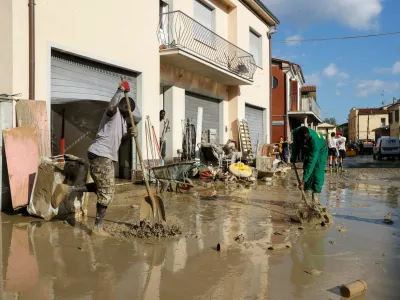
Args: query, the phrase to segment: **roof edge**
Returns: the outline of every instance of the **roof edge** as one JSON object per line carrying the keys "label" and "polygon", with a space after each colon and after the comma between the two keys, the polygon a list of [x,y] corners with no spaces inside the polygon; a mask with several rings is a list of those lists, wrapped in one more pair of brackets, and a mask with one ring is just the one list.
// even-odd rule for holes
{"label": "roof edge", "polygon": [[276,23],[278,25],[280,24],[280,20],[266,7],[262,1],[258,0],[254,0],[254,2],[258,4],[267,14],[271,16],[271,17]]}

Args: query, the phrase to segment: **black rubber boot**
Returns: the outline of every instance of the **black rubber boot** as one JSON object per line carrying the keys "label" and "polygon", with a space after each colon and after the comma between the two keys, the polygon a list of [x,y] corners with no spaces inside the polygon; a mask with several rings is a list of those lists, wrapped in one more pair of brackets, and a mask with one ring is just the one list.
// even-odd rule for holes
{"label": "black rubber boot", "polygon": [[96,206],[96,217],[93,230],[93,234],[105,236],[108,236],[108,234],[103,230],[104,218],[106,214],[107,206],[97,203]]}

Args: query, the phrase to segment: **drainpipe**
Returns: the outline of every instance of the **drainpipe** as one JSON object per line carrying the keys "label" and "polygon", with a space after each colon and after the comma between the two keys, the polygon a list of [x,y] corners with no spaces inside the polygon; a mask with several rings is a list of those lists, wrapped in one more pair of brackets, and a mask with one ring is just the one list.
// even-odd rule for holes
{"label": "drainpipe", "polygon": [[274,26],[274,29],[270,29],[267,33],[267,34],[269,41],[269,81],[270,85],[269,102],[269,107],[270,121],[269,132],[270,144],[272,141],[271,142],[272,132],[272,49],[271,38],[273,34],[277,33],[276,27],[276,23]]}
{"label": "drainpipe", "polygon": [[29,14],[29,99],[31,100],[35,100],[35,9],[34,11],[35,5],[35,0],[28,0]]}

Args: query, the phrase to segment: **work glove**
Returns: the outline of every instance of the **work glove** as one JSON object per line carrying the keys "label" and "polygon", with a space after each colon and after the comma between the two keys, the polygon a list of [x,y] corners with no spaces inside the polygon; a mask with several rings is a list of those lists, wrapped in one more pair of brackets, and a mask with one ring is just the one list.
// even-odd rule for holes
{"label": "work glove", "polygon": [[128,82],[124,81],[120,84],[119,88],[124,92],[128,92],[130,91],[130,87]]}
{"label": "work glove", "polygon": [[130,130],[130,136],[135,138],[138,137],[138,130],[136,126],[134,127],[130,127],[129,132]]}

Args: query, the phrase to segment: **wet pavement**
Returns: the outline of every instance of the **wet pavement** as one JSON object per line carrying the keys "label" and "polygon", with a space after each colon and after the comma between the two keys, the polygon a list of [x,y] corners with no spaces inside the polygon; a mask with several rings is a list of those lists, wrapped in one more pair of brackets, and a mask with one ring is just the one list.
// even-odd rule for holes
{"label": "wet pavement", "polygon": [[[359,279],[365,280],[369,286],[366,294],[354,299],[398,299],[398,283],[400,279],[400,193],[399,170],[387,170],[385,165],[384,170],[349,169],[343,177],[327,176],[321,202],[328,206],[335,219],[335,224],[329,228],[305,226],[304,230],[288,222],[291,203],[300,201],[300,192],[294,187],[295,179],[293,174],[267,182],[259,181],[257,187],[232,189],[219,188],[216,199],[201,196],[211,188],[199,188],[195,194],[164,194],[168,221],[181,224],[183,231],[182,236],[163,239],[135,239],[90,237],[87,232],[87,226],[93,224],[94,204],[90,205],[88,219],[70,224],[62,221],[47,222],[29,217],[1,214],[1,246],[0,299],[219,299],[340,299],[337,286]],[[132,197],[132,190],[127,189],[118,195],[107,215],[108,224],[115,222],[128,222],[137,218],[141,197]],[[291,242],[292,248],[276,251],[267,250],[270,244]],[[383,216],[392,213],[393,225],[383,224]],[[303,271],[310,269],[322,271],[321,275],[311,275]],[[216,252],[217,243],[224,244],[226,251]],[[235,237],[242,233],[245,238],[243,243],[236,242]]]}
{"label": "wet pavement", "polygon": [[400,160],[396,158],[397,159],[390,159],[384,158],[381,160],[374,160],[372,154],[367,154],[363,155],[359,155],[355,157],[350,157],[345,160],[345,165],[349,168],[400,168]]}

